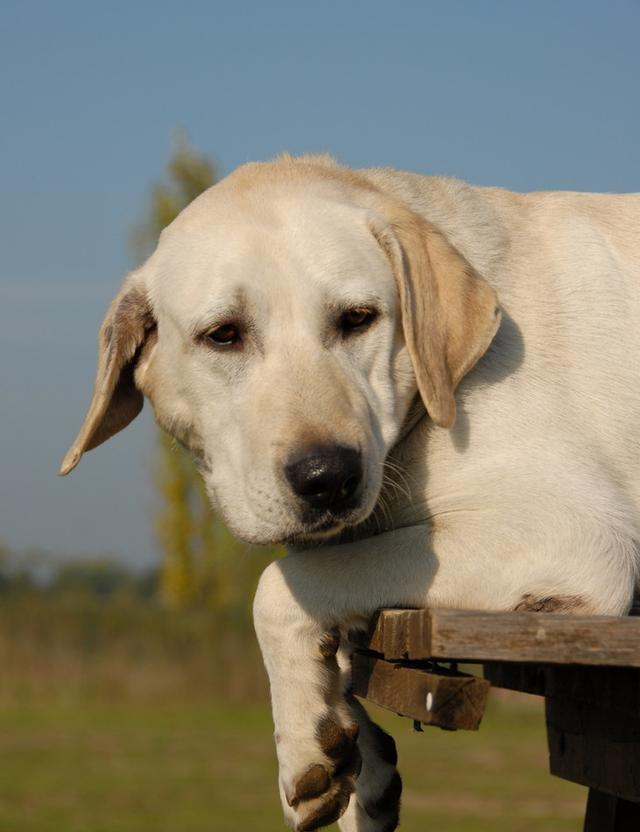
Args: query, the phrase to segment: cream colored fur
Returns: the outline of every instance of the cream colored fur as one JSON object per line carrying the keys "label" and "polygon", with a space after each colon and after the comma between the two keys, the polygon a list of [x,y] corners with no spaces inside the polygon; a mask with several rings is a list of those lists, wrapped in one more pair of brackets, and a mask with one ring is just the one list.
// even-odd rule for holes
{"label": "cream colored fur", "polygon": [[[103,327],[101,361],[90,415],[61,469],[66,474],[85,451],[119,429],[137,414],[139,389],[151,399],[159,422],[194,450],[213,501],[237,535],[256,542],[289,541],[292,554],[266,569],[255,600],[255,623],[271,682],[283,803],[289,823],[304,831],[335,809],[344,832],[393,829],[393,816],[369,814],[384,766],[375,766],[375,731],[342,695],[348,680],[348,650],[344,643],[333,671],[319,656],[318,645],[327,630],[360,627],[378,607],[424,605],[510,610],[524,599],[567,598],[574,610],[619,615],[628,610],[638,578],[640,520],[640,197],[557,193],[519,194],[390,170],[347,171],[327,158],[286,159],[244,167],[193,202],[163,234],[157,251],[141,269],[129,276]],[[305,527],[281,471],[291,451],[311,442],[333,442],[361,447],[365,464],[365,485],[358,510],[329,529]],[[359,721],[364,769],[349,803],[353,781],[335,776],[326,791],[289,807],[287,800],[302,774],[315,765],[333,766],[318,741],[317,724],[328,713],[342,727]],[[338,309],[374,304],[380,315],[368,331],[342,343],[331,328]],[[247,321],[246,345],[239,353],[212,351],[205,334],[229,319]]]}

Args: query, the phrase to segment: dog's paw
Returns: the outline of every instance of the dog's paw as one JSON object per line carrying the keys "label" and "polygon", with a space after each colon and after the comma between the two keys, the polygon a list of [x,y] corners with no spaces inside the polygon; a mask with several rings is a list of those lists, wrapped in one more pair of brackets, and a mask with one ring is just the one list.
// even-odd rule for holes
{"label": "dog's paw", "polygon": [[358,832],[366,830],[373,832],[392,832],[399,826],[400,802],[402,790],[402,781],[398,771],[394,770],[382,792],[372,796],[361,803],[363,795],[358,794],[357,798],[359,804],[366,816],[366,820],[358,825]]}
{"label": "dog's paw", "polygon": [[354,785],[348,778],[336,778],[328,775],[326,779],[327,786],[321,794],[315,795],[308,794],[303,798],[293,798],[294,802],[290,810],[290,816],[291,824],[295,832],[308,832],[328,826],[338,820],[343,814],[347,808]]}
{"label": "dog's paw", "polygon": [[363,758],[363,767],[348,809],[340,822],[340,832],[393,832],[397,827],[399,822],[402,781],[396,768],[397,756],[394,740],[389,735],[368,719],[361,722],[361,731],[359,745]]}
{"label": "dog's paw", "polygon": [[[289,824],[298,832],[306,832],[329,825],[342,816],[347,807],[362,765],[361,755],[357,744],[358,722],[341,723],[337,714],[328,714],[319,720],[315,728],[312,747],[303,748],[299,742],[292,751],[297,760],[296,774],[287,777],[287,752],[280,741],[278,748],[281,765],[281,791],[286,804],[285,811]],[[315,762],[308,762],[304,767],[300,767],[300,760],[305,757]]]}

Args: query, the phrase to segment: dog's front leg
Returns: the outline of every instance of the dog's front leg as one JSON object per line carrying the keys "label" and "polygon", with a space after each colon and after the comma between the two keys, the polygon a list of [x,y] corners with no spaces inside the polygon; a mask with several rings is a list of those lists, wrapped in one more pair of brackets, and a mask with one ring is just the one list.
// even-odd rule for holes
{"label": "dog's front leg", "polygon": [[[280,767],[280,790],[287,821],[299,832],[325,826],[342,816],[347,808],[364,757],[363,782],[349,808],[343,828],[360,832],[385,832],[396,827],[399,783],[388,742],[353,699],[345,696],[348,677],[345,658],[346,634],[350,629],[365,627],[373,611],[384,606],[424,606],[434,584],[435,563],[429,554],[427,531],[422,527],[411,527],[348,545],[333,546],[292,554],[270,565],[261,578],[254,605],[255,626],[270,681],[277,753]],[[375,782],[383,771],[385,783]],[[388,805],[393,792],[396,805]]]}
{"label": "dog's front leg", "polygon": [[352,712],[359,724],[358,747],[362,760],[362,768],[347,808],[339,821],[340,832],[391,832],[396,829],[399,820],[402,780],[396,767],[397,761],[396,747],[393,738],[372,721],[363,706],[354,698],[347,696],[350,700]]}

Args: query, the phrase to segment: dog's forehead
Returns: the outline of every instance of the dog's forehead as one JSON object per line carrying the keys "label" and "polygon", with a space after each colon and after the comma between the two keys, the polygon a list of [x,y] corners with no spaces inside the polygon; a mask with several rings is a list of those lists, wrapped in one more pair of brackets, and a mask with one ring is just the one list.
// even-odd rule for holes
{"label": "dog's forehead", "polygon": [[213,188],[193,203],[165,233],[159,246],[155,296],[172,304],[181,317],[191,315],[195,305],[231,303],[233,298],[250,295],[267,305],[279,294],[282,301],[304,296],[307,302],[326,294],[358,297],[358,293],[373,292],[388,294],[394,290],[389,284],[389,264],[369,228],[368,211],[338,194],[312,188],[308,190],[297,187],[274,187],[238,193],[225,188]]}
{"label": "dog's forehead", "polygon": [[224,179],[220,184],[209,189],[190,204],[164,232],[163,237],[175,247],[184,244],[192,251],[231,252],[241,256],[245,253],[255,253],[256,249],[269,252],[302,249],[306,251],[320,249],[327,255],[350,252],[356,253],[358,248],[364,248],[370,253],[372,240],[367,221],[370,213],[367,208],[360,206],[348,190],[336,188],[334,183],[308,181],[258,183],[254,188],[234,189]]}

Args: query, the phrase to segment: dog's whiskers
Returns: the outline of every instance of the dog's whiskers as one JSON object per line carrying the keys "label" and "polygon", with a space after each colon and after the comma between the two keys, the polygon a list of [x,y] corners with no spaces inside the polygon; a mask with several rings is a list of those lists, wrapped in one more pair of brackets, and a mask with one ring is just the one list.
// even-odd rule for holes
{"label": "dog's whiskers", "polygon": [[408,501],[411,501],[411,494],[406,484],[405,483],[401,483],[396,480],[388,473],[383,473],[382,484],[384,488],[388,490],[392,494],[399,494]]}
{"label": "dog's whiskers", "polygon": [[[374,514],[379,533],[383,532],[389,529],[393,526],[389,507],[387,503],[385,495],[381,493],[379,497],[375,512]],[[385,521],[383,526],[381,522],[382,518]]]}
{"label": "dog's whiskers", "polygon": [[[406,470],[396,463],[389,459],[386,459],[383,464],[383,470],[391,484],[397,485],[398,489],[402,488],[401,492],[409,501],[411,498],[410,478]],[[392,478],[391,474],[395,474],[402,482],[401,484]]]}

